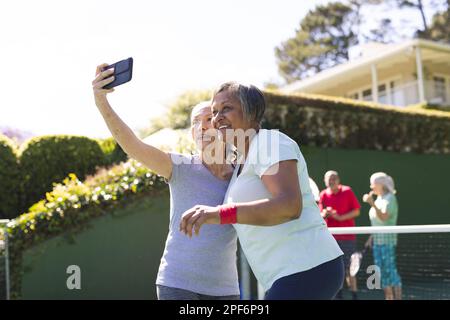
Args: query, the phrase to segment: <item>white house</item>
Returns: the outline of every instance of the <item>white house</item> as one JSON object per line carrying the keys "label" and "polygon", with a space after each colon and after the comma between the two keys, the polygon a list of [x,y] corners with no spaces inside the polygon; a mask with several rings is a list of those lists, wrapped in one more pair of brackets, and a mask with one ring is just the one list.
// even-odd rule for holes
{"label": "white house", "polygon": [[351,59],[347,62],[325,70],[312,76],[288,85],[282,88],[282,92],[290,93],[301,92],[343,97],[399,106],[405,106],[422,103],[450,106],[450,45],[426,40],[416,39],[398,44],[392,44],[370,43],[360,47],[360,54],[357,58]]}

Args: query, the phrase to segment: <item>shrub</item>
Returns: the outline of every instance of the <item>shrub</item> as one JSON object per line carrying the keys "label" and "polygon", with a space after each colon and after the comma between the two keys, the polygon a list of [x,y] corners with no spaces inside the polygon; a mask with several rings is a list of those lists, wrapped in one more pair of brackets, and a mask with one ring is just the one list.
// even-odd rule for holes
{"label": "shrub", "polygon": [[46,192],[52,190],[52,182],[60,182],[70,173],[76,174],[80,179],[84,179],[86,175],[95,172],[96,167],[104,163],[104,155],[99,145],[95,140],[85,137],[61,135],[55,136],[43,136],[30,139],[21,147],[20,154],[21,186],[21,196],[19,210],[21,212],[37,201],[43,198]]}
{"label": "shrub", "polygon": [[113,137],[109,137],[111,138],[103,139],[96,139],[99,144],[104,154],[105,158],[103,163],[105,166],[109,166],[123,162],[128,160],[128,156],[127,155]]}
{"label": "shrub", "polygon": [[17,216],[17,209],[19,202],[19,191],[20,187],[19,168],[17,153],[17,149],[13,142],[7,137],[0,134],[0,219],[8,219]]}
{"label": "shrub", "polygon": [[[280,129],[301,144],[326,148],[331,147],[406,152],[427,153],[439,153],[446,154],[450,153],[450,113],[446,111],[427,109],[414,107],[402,108],[380,104],[337,97],[332,97],[310,94],[283,94],[278,91],[266,91],[267,108],[263,122],[263,127],[271,129]],[[188,92],[185,96],[180,96],[178,102],[169,109],[167,126],[174,128],[186,128],[189,124],[189,109],[188,105],[194,103]]]}
{"label": "shrub", "polygon": [[443,154],[450,154],[450,116],[448,112],[391,107],[383,105],[340,98],[335,98],[306,94],[288,95],[272,92],[266,92],[267,107],[263,127],[280,129],[302,145],[315,146],[325,148],[329,147],[407,152]]}

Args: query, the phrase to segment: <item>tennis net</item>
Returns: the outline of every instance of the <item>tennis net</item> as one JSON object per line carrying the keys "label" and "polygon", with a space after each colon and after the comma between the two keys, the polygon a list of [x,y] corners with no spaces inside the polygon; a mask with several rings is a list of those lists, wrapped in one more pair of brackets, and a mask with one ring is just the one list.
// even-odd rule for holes
{"label": "tennis net", "polygon": [[[393,292],[401,293],[400,297],[405,300],[426,299],[450,299],[450,225],[420,225],[416,226],[357,227],[341,228],[329,228],[333,235],[356,235],[356,254],[352,255],[351,245],[346,248],[349,269],[354,272],[360,264],[356,277],[358,289],[357,291],[358,299],[384,299],[386,286],[388,293],[391,287]],[[343,292],[343,299],[352,299],[349,287],[345,282]]]}

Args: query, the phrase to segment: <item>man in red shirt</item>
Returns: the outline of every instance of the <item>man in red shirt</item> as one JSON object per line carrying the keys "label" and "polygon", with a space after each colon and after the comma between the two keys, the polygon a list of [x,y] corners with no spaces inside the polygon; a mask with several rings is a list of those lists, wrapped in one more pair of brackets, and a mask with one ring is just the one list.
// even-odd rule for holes
{"label": "man in red shirt", "polygon": [[[360,205],[355,195],[349,186],[341,185],[338,173],[335,171],[327,171],[324,177],[324,181],[327,188],[320,193],[319,207],[322,215],[326,222],[328,227],[354,227],[355,223],[354,218],[360,215]],[[344,262],[345,266],[347,283],[351,290],[353,299],[357,299],[357,283],[356,278],[349,275],[350,256],[356,251],[356,237],[353,233],[346,235],[333,235],[344,253]],[[342,298],[342,290],[338,293],[337,298]]]}

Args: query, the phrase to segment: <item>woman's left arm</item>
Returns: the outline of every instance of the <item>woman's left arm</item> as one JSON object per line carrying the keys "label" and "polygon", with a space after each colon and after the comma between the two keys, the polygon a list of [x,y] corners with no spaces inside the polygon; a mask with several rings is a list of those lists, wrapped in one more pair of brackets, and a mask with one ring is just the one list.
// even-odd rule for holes
{"label": "woman's left arm", "polygon": [[[297,170],[297,160],[286,160],[278,163],[269,168],[266,172],[272,173],[277,165],[279,170],[272,174],[263,174],[261,177],[263,183],[272,196],[271,198],[236,204],[237,210],[237,223],[244,224],[262,226],[272,226],[293,220],[299,218],[302,210],[302,199]],[[220,224],[220,214],[219,207],[197,206],[188,210],[183,214],[180,225],[180,231],[192,237],[192,230],[198,235],[201,225],[206,224]]]}

